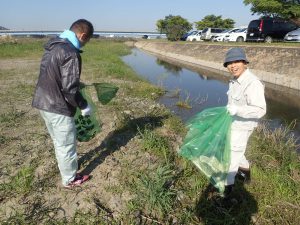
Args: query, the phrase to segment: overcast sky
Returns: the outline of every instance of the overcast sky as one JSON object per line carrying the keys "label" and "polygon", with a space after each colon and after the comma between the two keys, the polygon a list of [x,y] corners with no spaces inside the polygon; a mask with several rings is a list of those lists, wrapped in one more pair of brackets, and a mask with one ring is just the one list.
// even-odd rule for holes
{"label": "overcast sky", "polygon": [[104,0],[9,0],[2,0],[0,4],[0,26],[17,30],[63,30],[69,28],[72,22],[80,18],[84,18],[90,20],[93,24],[96,31],[156,31],[156,20],[163,19],[168,15],[179,15],[187,20],[191,23],[202,20],[207,15],[213,14],[217,16],[221,15],[223,19],[230,18],[236,22],[236,26],[247,26],[250,20],[259,16],[251,16],[250,7],[243,4],[243,0]]}

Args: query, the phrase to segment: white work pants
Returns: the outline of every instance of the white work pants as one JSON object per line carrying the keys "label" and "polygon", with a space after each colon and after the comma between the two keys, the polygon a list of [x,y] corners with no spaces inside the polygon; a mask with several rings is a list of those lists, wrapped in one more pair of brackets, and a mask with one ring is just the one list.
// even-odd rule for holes
{"label": "white work pants", "polygon": [[232,126],[231,133],[231,160],[228,174],[227,178],[226,185],[230,185],[234,184],[235,177],[237,173],[239,167],[245,168],[249,168],[250,166],[248,161],[245,156],[245,153],[247,145],[248,140],[253,131],[253,129],[249,130],[245,129],[237,129],[233,127]]}
{"label": "white work pants", "polygon": [[64,186],[68,185],[75,178],[78,167],[76,147],[76,130],[74,120],[74,118],[58,114],[48,112],[40,110],[40,113],[44,120],[50,135],[53,141],[54,145],[56,158],[58,163],[58,165],[62,179],[62,182]]}

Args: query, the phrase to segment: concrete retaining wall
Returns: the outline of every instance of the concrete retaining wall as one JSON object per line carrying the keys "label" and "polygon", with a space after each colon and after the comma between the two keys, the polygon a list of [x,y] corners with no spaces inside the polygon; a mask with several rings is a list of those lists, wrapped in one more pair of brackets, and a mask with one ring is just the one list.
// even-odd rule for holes
{"label": "concrete retaining wall", "polygon": [[[277,85],[299,90],[300,90],[300,47],[286,47],[286,48],[274,46],[264,47],[256,45],[240,46],[246,50],[247,57],[250,62],[249,67],[262,81]],[[223,67],[223,63],[224,57],[228,49],[235,46],[198,42],[199,43],[189,42],[183,43],[144,41],[139,41],[135,43],[136,47],[150,52],[159,55],[172,59],[174,59],[201,67],[218,71],[223,74],[227,74],[227,69]]]}

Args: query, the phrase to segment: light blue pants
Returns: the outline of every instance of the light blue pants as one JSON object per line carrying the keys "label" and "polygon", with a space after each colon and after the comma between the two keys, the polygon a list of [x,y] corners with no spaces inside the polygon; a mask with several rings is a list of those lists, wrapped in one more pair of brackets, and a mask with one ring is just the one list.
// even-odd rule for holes
{"label": "light blue pants", "polygon": [[77,155],[76,146],[76,130],[75,125],[74,118],[54,113],[47,112],[40,109],[40,113],[44,120],[50,135],[53,141],[54,145],[56,158],[58,163],[58,165],[62,179],[62,182],[64,186],[68,185],[70,182],[74,180],[76,173],[78,169]]}

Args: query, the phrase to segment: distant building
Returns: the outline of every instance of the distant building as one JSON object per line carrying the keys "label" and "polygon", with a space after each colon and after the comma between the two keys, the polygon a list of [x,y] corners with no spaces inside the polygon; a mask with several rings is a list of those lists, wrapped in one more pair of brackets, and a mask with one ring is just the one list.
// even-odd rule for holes
{"label": "distant building", "polygon": [[4,27],[0,26],[0,30],[10,30]]}

